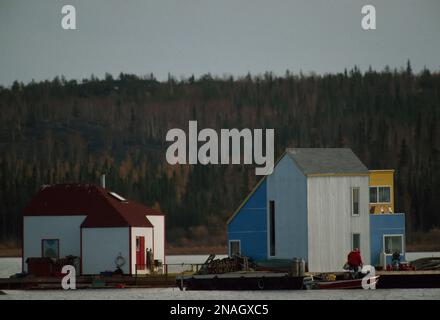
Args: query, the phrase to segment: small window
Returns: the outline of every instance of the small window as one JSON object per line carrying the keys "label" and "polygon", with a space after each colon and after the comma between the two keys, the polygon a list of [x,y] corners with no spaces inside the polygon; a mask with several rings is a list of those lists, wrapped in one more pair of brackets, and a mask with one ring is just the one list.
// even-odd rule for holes
{"label": "small window", "polygon": [[392,254],[397,251],[400,253],[404,252],[403,251],[403,235],[384,235],[384,250],[386,254]]}
{"label": "small window", "polygon": [[59,258],[59,240],[57,239],[43,239],[42,242],[42,257],[55,258]]}
{"label": "small window", "polygon": [[370,203],[390,203],[391,201],[391,188],[388,186],[383,186],[379,187],[375,186],[374,187],[370,187]]}
{"label": "small window", "polygon": [[360,234],[358,233],[353,233],[352,236],[352,250],[356,249],[360,249]]}
{"label": "small window", "polygon": [[241,253],[240,245],[240,241],[238,240],[230,240],[229,244],[230,248],[229,247],[231,257],[235,255],[240,255]]}
{"label": "small window", "polygon": [[379,202],[377,200],[377,187],[371,187],[369,188],[370,192],[370,203],[375,203]]}
{"label": "small window", "polygon": [[276,237],[275,232],[276,231],[275,224],[275,201],[271,200],[269,203],[269,231],[270,251],[270,256],[275,256],[276,253],[275,248],[275,241]]}
{"label": "small window", "polygon": [[379,187],[379,203],[390,203],[390,187]]}
{"label": "small window", "polygon": [[352,215],[354,215],[358,216],[360,214],[359,207],[359,197],[360,191],[359,187],[354,187],[356,188],[352,188]]}

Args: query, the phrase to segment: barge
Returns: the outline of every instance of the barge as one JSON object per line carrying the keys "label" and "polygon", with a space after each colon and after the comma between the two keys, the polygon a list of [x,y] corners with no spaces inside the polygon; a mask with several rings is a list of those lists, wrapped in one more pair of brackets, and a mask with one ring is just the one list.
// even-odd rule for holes
{"label": "barge", "polygon": [[[239,272],[235,273],[214,274],[200,275],[176,276],[176,285],[182,290],[290,290],[313,289],[362,289],[362,278],[356,279],[347,279],[343,277],[343,273],[338,274],[333,280],[324,280],[317,275],[307,274],[303,276],[293,276],[288,273],[266,272]],[[377,289],[398,289],[433,288],[440,288],[440,271],[380,271],[368,279],[368,284],[374,284]]]}
{"label": "barge", "polygon": [[380,280],[377,286],[377,289],[405,289],[428,288],[440,288],[440,270],[430,270],[425,271],[419,270],[421,271],[377,271],[376,274],[380,276]]}
{"label": "barge", "polygon": [[176,277],[176,285],[182,290],[299,290],[304,288],[304,280],[305,276],[292,276],[288,273],[268,272],[232,272],[234,273],[212,274],[200,275],[180,276]]}

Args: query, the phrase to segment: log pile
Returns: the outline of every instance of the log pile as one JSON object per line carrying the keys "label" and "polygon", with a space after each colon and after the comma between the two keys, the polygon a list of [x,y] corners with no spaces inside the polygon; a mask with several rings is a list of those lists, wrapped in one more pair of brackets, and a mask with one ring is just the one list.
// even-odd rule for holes
{"label": "log pile", "polygon": [[219,274],[231,272],[246,271],[250,271],[255,270],[256,266],[254,262],[249,259],[248,257],[240,256],[227,257],[222,259],[214,259],[213,255],[211,255],[202,267],[198,273],[199,274]]}
{"label": "log pile", "polygon": [[440,270],[440,257],[431,257],[427,258],[423,258],[412,261],[410,264],[412,266],[417,270]]}

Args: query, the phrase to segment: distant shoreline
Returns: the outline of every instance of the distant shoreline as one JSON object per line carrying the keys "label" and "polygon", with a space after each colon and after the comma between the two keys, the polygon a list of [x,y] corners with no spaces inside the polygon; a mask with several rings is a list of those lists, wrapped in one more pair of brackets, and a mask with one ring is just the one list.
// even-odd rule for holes
{"label": "distant shoreline", "polygon": [[224,255],[227,254],[227,248],[224,246],[208,246],[204,247],[200,246],[202,247],[170,247],[166,248],[166,255],[190,255],[215,254],[220,254]]}
{"label": "distant shoreline", "polygon": [[[210,254],[223,255],[228,255],[227,248],[224,246],[208,246],[204,247],[200,247],[170,247],[166,248],[166,255],[206,255]],[[0,258],[13,258],[15,257],[20,258],[22,254],[21,248],[10,248],[0,247]],[[434,247],[432,248],[427,248],[425,249],[416,247],[406,251],[407,253],[416,252],[439,252],[438,246]]]}
{"label": "distant shoreline", "polygon": [[[166,255],[205,255],[213,253],[214,254],[227,254],[227,250],[225,246],[209,246],[205,247],[172,247],[166,248]],[[4,248],[0,248],[0,258],[17,257],[22,257],[22,252],[21,248],[8,248],[2,247]]]}
{"label": "distant shoreline", "polygon": [[0,258],[15,257],[20,257],[22,256],[22,252],[21,248],[1,248],[0,246]]}

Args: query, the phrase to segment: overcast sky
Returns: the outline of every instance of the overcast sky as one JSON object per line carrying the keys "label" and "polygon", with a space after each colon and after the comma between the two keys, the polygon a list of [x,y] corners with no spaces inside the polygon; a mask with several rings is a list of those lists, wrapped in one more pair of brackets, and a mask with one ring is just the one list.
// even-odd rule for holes
{"label": "overcast sky", "polygon": [[[385,65],[401,68],[409,58],[416,72],[425,66],[432,70],[440,70],[440,0],[389,0],[385,1],[337,0],[265,0],[159,0],[155,1],[137,0],[118,1],[114,0],[0,0],[0,85],[8,86],[15,80],[26,82],[31,80],[52,79],[57,75],[78,79],[94,74],[102,78],[106,72],[116,75],[122,72],[144,75],[152,72],[160,79],[165,79],[169,72],[177,77],[209,73],[221,76],[225,74],[244,75],[248,72],[255,74],[271,71],[283,75],[286,70],[323,73],[342,71],[355,65],[364,70],[370,65],[375,69],[381,70]],[[361,7],[366,4],[374,4],[377,11],[377,30],[365,32],[361,27]],[[61,7],[66,4],[75,5],[77,12],[77,30],[62,30],[61,25]]]}

